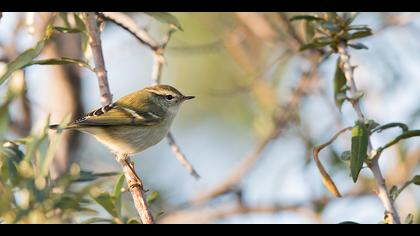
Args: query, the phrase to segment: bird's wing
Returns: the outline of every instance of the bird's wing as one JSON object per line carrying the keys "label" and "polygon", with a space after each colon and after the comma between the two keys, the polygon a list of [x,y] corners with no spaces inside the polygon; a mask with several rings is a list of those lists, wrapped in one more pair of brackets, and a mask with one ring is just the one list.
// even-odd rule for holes
{"label": "bird's wing", "polygon": [[113,103],[96,110],[89,113],[83,117],[69,124],[66,128],[70,129],[75,128],[80,128],[96,126],[109,126],[130,125],[149,126],[157,124],[163,119],[156,114],[150,111],[143,111],[135,110],[116,105],[117,104]]}

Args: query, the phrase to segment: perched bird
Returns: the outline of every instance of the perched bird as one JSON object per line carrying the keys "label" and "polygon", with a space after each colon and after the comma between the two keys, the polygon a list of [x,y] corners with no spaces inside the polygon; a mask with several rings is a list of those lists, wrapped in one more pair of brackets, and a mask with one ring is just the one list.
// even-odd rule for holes
{"label": "perched bird", "polygon": [[[113,152],[117,155],[128,155],[140,152],[158,143],[168,134],[171,124],[179,109],[181,104],[185,101],[194,98],[194,96],[185,96],[172,86],[166,85],[157,85],[148,87],[123,97],[111,104],[102,107],[89,113],[83,117],[68,124],[64,129],[72,129],[81,131],[92,135],[99,141],[105,145]],[[59,125],[51,125],[50,129],[57,129]]]}

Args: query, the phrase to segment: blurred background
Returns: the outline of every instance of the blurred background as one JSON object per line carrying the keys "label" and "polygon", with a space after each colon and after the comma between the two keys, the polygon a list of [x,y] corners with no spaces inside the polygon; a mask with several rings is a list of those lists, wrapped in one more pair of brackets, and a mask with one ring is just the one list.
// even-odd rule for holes
{"label": "blurred background", "polygon": [[[348,163],[340,159],[340,153],[350,149],[350,134],[345,134],[319,155],[344,197],[335,199],[323,185],[317,168],[312,159],[312,148],[327,141],[341,128],[353,125],[356,117],[349,103],[344,103],[341,112],[334,105],[333,84],[337,56],[333,55],[320,62],[323,58],[315,52],[298,52],[302,43],[309,41],[303,21],[289,22],[289,18],[299,13],[173,13],[184,29],[172,35],[164,54],[166,61],[162,74],[162,83],[173,85],[185,94],[197,96],[195,100],[184,104],[171,129],[178,145],[200,175],[200,180],[195,180],[178,161],[165,140],[132,158],[147,188],[159,194],[151,207],[158,220],[165,223],[338,223],[344,221],[367,223],[378,223],[383,219],[384,209],[374,192],[375,186],[371,172],[364,168],[358,181],[355,185],[349,176]],[[406,124],[412,129],[420,129],[420,81],[417,77],[420,72],[420,15],[416,13],[360,13],[353,23],[359,25],[369,25],[374,35],[360,40],[369,50],[349,50],[358,88],[365,92],[362,102],[362,108],[367,117],[381,124],[398,121]],[[50,113],[52,123],[60,122],[69,112],[74,119],[101,106],[96,76],[91,71],[72,65],[45,66],[35,65],[22,70],[27,88],[26,93],[9,106],[10,121],[4,134],[9,140],[24,137],[44,123]],[[106,23],[101,36],[110,87],[115,99],[152,84],[153,52],[116,24]],[[73,132],[64,132],[55,154],[51,174],[55,177],[67,172],[72,162],[78,163],[82,169],[97,172],[119,172],[120,168],[112,153],[90,136]],[[4,12],[0,21],[0,71],[5,64],[41,39],[49,13],[14,13]],[[383,153],[380,162],[388,186],[400,186],[419,172],[420,140],[411,139],[400,143]],[[89,59],[93,66],[89,50],[82,51],[80,34],[58,34],[46,47],[38,58],[68,57]],[[403,220],[410,212],[419,223],[420,187],[413,185],[407,188],[395,202]],[[129,13],[141,29],[146,29],[156,41],[162,42],[169,27],[143,13]],[[371,136],[374,147],[382,145],[399,133],[396,129]],[[123,193],[124,214],[136,216],[130,194]],[[222,194],[206,199],[206,195],[233,178],[235,182]],[[109,176],[100,188],[106,190],[111,189],[116,179]],[[0,88],[0,94],[5,94],[7,87],[4,83]],[[108,214],[98,207],[99,215]],[[85,216],[80,216],[72,221],[80,221]]]}

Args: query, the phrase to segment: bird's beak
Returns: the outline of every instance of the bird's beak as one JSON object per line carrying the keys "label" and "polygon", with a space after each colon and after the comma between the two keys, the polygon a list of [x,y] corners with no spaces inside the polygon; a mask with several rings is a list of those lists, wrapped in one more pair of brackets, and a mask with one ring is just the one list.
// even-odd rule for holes
{"label": "bird's beak", "polygon": [[194,96],[184,96],[183,99],[183,101],[193,99],[196,97]]}

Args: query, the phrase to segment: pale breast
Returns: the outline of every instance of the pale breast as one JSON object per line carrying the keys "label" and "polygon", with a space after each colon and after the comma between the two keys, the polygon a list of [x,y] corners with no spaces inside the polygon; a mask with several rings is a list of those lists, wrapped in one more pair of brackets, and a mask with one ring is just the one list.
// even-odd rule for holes
{"label": "pale breast", "polygon": [[80,131],[92,134],[94,135],[96,139],[105,145],[114,152],[119,153],[134,154],[142,151],[158,143],[166,136],[169,131],[169,128],[172,122],[173,117],[169,117],[160,124],[152,127],[148,126],[116,126],[114,127],[110,126],[99,129],[96,127],[87,128]]}

